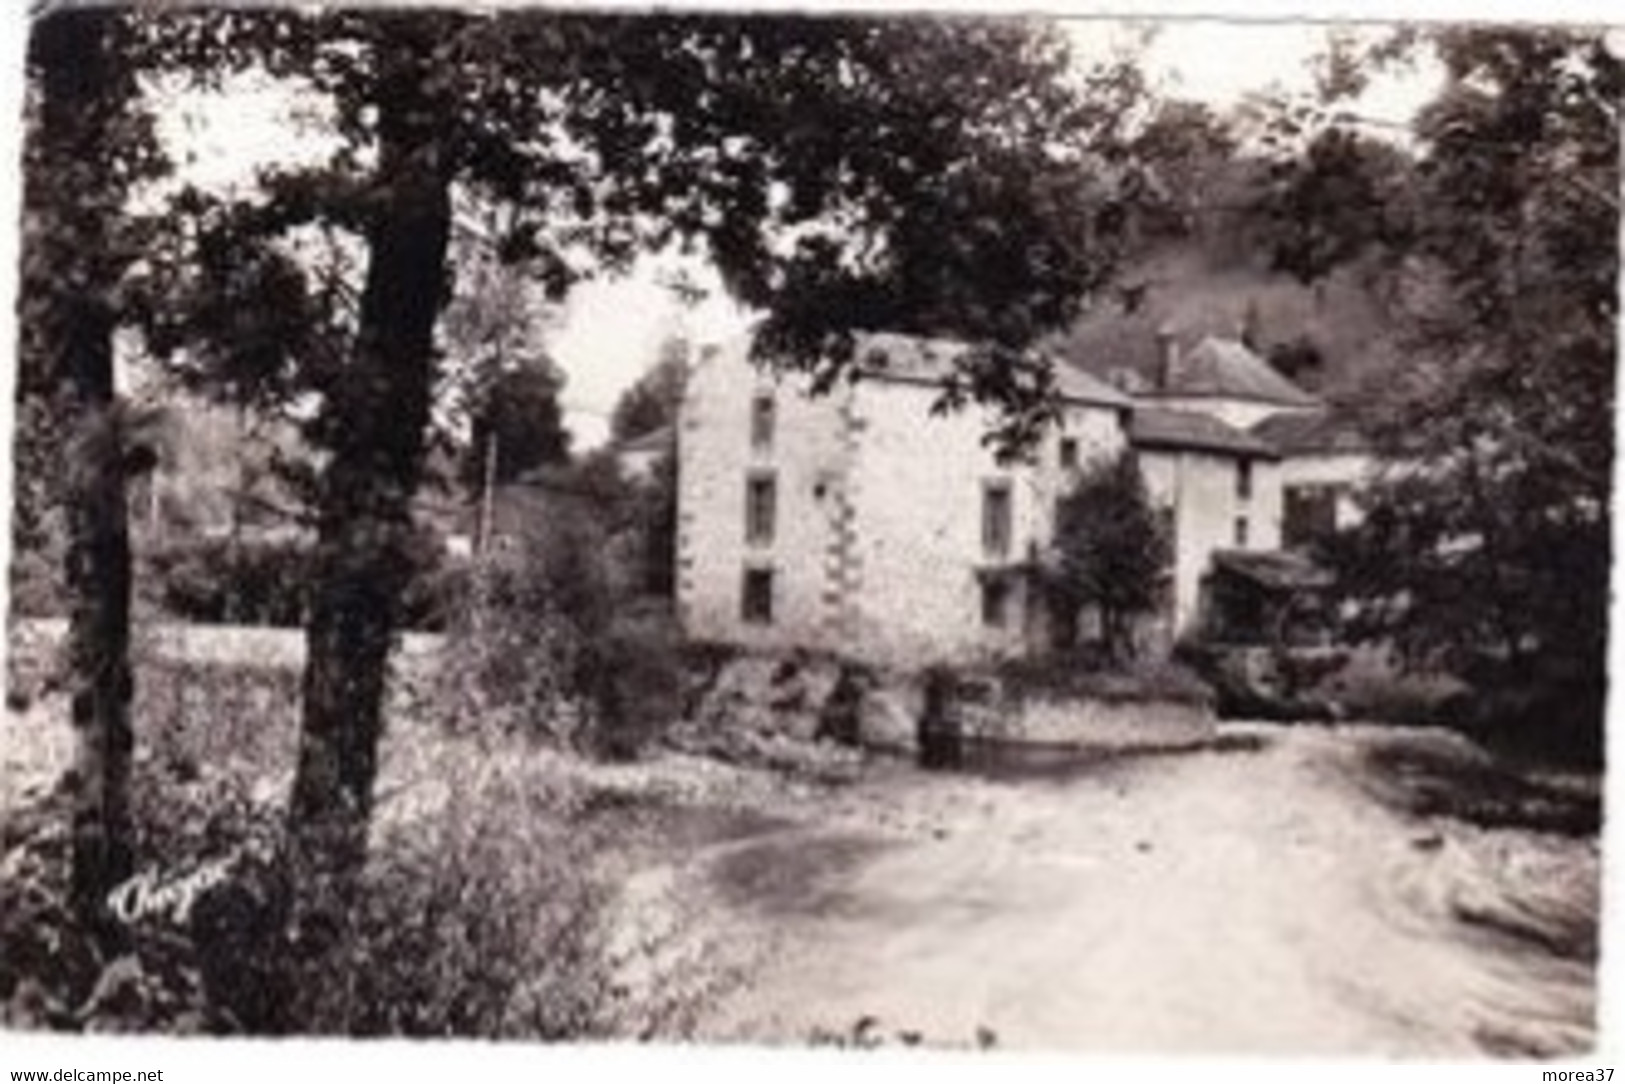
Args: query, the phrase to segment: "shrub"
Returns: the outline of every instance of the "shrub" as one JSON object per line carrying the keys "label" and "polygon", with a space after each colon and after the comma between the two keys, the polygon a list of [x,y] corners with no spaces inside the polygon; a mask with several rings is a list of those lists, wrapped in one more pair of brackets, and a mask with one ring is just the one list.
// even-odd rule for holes
{"label": "shrub", "polygon": [[1444,675],[1396,671],[1383,672],[1352,666],[1347,673],[1333,676],[1319,691],[1338,703],[1345,717],[1406,726],[1448,725],[1457,721],[1465,689],[1461,683]]}
{"label": "shrub", "polygon": [[0,904],[0,1024],[63,1030],[567,1038],[603,1035],[642,1010],[625,1004],[612,979],[613,963],[605,949],[607,884],[596,872],[597,842],[578,831],[567,802],[535,778],[522,754],[474,758],[463,748],[431,754],[444,802],[423,804],[424,779],[399,791],[379,815],[381,825],[348,922],[326,949],[312,955],[289,924],[290,898],[283,859],[280,798],[256,792],[249,777],[208,769],[183,783],[162,764],[148,764],[135,787],[142,868],[170,884],[212,863],[224,865],[228,877],[199,895],[183,922],[172,911],[147,914],[129,924],[116,948],[103,950],[66,907],[66,811],[59,798],[29,812],[26,829],[8,823]]}
{"label": "shrub", "polygon": [[666,733],[680,718],[684,678],[680,633],[669,612],[655,611],[616,617],[599,639],[593,650],[591,741],[596,752],[614,759],[633,758]]}
{"label": "shrub", "polygon": [[[237,538],[203,538],[172,542],[146,555],[144,568],[137,581],[145,598],[162,612],[179,619],[201,623],[301,627],[308,616],[308,595],[313,569],[310,543],[297,537],[247,537]],[[401,627],[435,632],[445,627],[468,592],[471,572],[467,565],[447,559],[431,535],[419,535],[413,556],[414,573],[403,592]]]}
{"label": "shrub", "polygon": [[[229,882],[200,895],[184,910],[172,895],[165,907],[131,913],[113,938],[85,928],[66,904],[68,808],[61,790],[19,813],[3,838],[5,876],[0,877],[0,1008],[0,1022],[13,1026],[95,1031],[161,1031],[172,1034],[245,1030],[269,1015],[279,927],[268,907],[251,910],[258,923],[243,922],[242,900],[263,898],[259,890],[270,882],[281,819],[276,805],[251,797],[248,778],[210,769],[180,780],[163,762],[142,760],[133,787],[137,853],[145,858],[138,871],[172,886],[214,863],[229,869]],[[255,938],[242,936],[256,924]],[[219,921],[234,912],[239,921]]]}
{"label": "shrub", "polygon": [[500,733],[523,733],[569,746],[575,742],[583,722],[583,679],[589,668],[589,647],[608,624],[608,593],[585,558],[574,569],[579,575],[565,575],[572,569],[519,553],[498,555],[475,571],[471,595],[450,630],[435,697],[442,719],[458,731],[476,727]]}
{"label": "shrub", "polygon": [[[596,830],[578,785],[530,742],[484,732],[457,737],[425,720],[395,717],[380,779],[371,851],[350,919],[326,947],[312,953],[293,916],[282,830],[297,714],[293,669],[169,662],[144,656],[137,717],[142,739],[132,788],[138,870],[168,882],[224,861],[230,877],[201,895],[184,924],[162,914],[135,922],[116,946],[103,949],[66,907],[68,809],[60,792],[0,821],[0,1025],[66,1030],[575,1038],[658,1030],[673,1016],[671,984],[631,998],[615,978],[625,961],[610,950],[610,889],[597,861],[619,837]],[[282,706],[254,706],[261,695]]]}
{"label": "shrub", "polygon": [[402,628],[428,632],[442,632],[453,626],[459,612],[465,608],[474,589],[475,571],[471,562],[426,552],[420,559],[418,569],[409,582],[402,598]]}
{"label": "shrub", "polygon": [[303,623],[307,609],[307,588],[309,580],[309,551],[305,543],[289,540],[206,538],[173,543],[148,554],[142,580],[151,599],[164,612],[182,619],[204,623],[297,626]]}
{"label": "shrub", "polygon": [[605,1033],[616,996],[604,947],[607,888],[596,876],[595,843],[575,827],[569,795],[537,772],[534,754],[502,743],[475,751],[462,738],[450,743],[428,739],[417,779],[410,780],[377,810],[374,847],[351,922],[332,954],[314,961],[298,1007],[299,1031],[362,1035],[578,1038]]}
{"label": "shrub", "polygon": [[468,603],[457,618],[443,665],[445,710],[455,726],[478,720],[499,730],[545,737],[562,745],[618,759],[635,756],[680,716],[683,693],[683,647],[668,605],[655,599],[633,604],[618,588],[603,544],[605,536],[590,524],[566,522],[535,530],[512,549],[495,555],[475,572]]}

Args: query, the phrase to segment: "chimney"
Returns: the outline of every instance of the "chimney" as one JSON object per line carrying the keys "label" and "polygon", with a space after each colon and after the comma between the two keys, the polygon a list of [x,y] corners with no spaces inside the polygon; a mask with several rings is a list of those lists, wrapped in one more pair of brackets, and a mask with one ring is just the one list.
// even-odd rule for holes
{"label": "chimney", "polygon": [[1251,351],[1260,352],[1262,341],[1262,316],[1256,298],[1249,298],[1243,314],[1237,326],[1237,339]]}
{"label": "chimney", "polygon": [[1158,352],[1156,383],[1157,390],[1166,392],[1172,389],[1178,380],[1179,347],[1172,325],[1164,324],[1159,326],[1155,334]]}

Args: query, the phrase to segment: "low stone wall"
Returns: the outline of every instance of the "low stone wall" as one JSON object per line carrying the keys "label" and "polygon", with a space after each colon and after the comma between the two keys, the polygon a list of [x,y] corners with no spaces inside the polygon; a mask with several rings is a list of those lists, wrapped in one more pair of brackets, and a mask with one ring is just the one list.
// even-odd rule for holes
{"label": "low stone wall", "polygon": [[692,722],[699,728],[713,730],[723,728],[775,735],[808,742],[818,734],[821,709],[835,683],[838,668],[827,659],[812,657],[741,655],[723,662],[693,712]]}
{"label": "low stone wall", "polygon": [[1204,705],[1159,700],[1111,702],[1095,699],[1056,699],[1029,697],[999,714],[992,725],[979,732],[971,731],[970,736],[993,741],[1061,746],[1099,750],[1168,749],[1197,746],[1215,737],[1216,722],[1212,712]]}
{"label": "low stone wall", "polygon": [[878,686],[867,691],[861,704],[859,730],[860,744],[868,748],[912,755],[918,752],[918,726],[924,703],[923,691],[918,680],[898,676],[889,681],[882,679]]}
{"label": "low stone wall", "polygon": [[[1168,699],[1114,699],[1015,692],[990,679],[961,679],[948,709],[951,724],[968,744],[1025,745],[1085,751],[1189,748],[1214,738],[1216,719],[1208,705]],[[836,686],[840,664],[828,658],[743,656],[724,662],[691,721],[703,730],[754,733],[805,742],[818,736],[826,704]],[[866,671],[856,711],[856,742],[864,748],[912,756],[919,752],[919,725],[925,705],[924,680],[917,674],[894,671]]]}

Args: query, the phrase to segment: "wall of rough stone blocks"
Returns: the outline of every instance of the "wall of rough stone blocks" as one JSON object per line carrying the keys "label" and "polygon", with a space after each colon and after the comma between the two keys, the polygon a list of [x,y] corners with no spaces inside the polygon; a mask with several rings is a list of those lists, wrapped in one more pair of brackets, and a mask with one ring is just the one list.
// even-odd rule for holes
{"label": "wall of rough stone blocks", "polygon": [[[801,379],[757,375],[737,346],[701,353],[690,376],[679,429],[678,601],[680,615],[691,637],[752,647],[825,650],[884,665],[914,666],[939,661],[969,661],[1021,650],[1031,605],[1017,576],[1005,629],[984,627],[979,569],[995,563],[982,550],[983,487],[988,480],[1008,479],[1013,497],[1013,530],[1008,562],[1020,562],[1050,537],[1054,505],[1068,479],[1058,463],[1063,438],[1078,441],[1080,462],[1115,453],[1124,446],[1123,418],[1113,409],[1075,405],[1064,410],[1064,430],[1048,432],[1029,466],[1002,467],[982,441],[990,416],[975,408],[944,416],[931,414],[935,387],[869,379],[812,399]],[[745,539],[745,479],[755,469],[775,471],[778,501],[773,544],[753,547]],[[775,587],[773,624],[748,624],[740,618],[744,567],[772,568]],[[761,388],[775,390],[777,432],[770,452],[751,449],[751,397]]]}
{"label": "wall of rough stone blocks", "polygon": [[[1126,438],[1115,410],[1072,405],[1065,410],[1065,431],[1048,433],[1035,451],[1032,465],[1003,466],[981,442],[991,418],[975,407],[943,418],[930,415],[936,389],[913,385],[861,384],[855,405],[858,422],[853,498],[857,511],[861,581],[854,639],[876,657],[887,662],[973,660],[1022,651],[1037,602],[1022,577],[1013,577],[1008,624],[1002,629],[983,625],[980,569],[1025,561],[1052,536],[1054,506],[1067,481],[1059,463],[1059,443],[1064,437],[1079,441],[1080,461],[1120,451]],[[992,481],[1008,482],[1013,498],[1010,554],[1002,561],[985,554],[982,534],[984,488]]]}
{"label": "wall of rough stone blocks", "polygon": [[[763,647],[825,647],[833,607],[829,597],[826,559],[843,514],[842,480],[846,470],[839,397],[815,400],[806,396],[800,380],[763,375],[747,362],[742,344],[702,352],[692,366],[679,420],[678,606],[686,629],[692,638]],[[758,545],[746,539],[746,483],[753,472],[772,472],[776,485],[775,528],[770,542]],[[773,621],[769,624],[746,623],[742,618],[743,577],[746,568],[770,569],[773,574]],[[768,449],[753,448],[751,431],[752,399],[760,392],[772,393],[775,405],[774,437]]]}

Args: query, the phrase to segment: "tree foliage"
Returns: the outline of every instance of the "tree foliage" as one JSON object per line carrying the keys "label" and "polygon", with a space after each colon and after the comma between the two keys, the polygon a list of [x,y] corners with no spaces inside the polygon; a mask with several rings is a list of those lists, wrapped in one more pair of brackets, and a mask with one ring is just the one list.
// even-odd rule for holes
{"label": "tree foliage", "polygon": [[[564,382],[564,376],[546,356],[522,361],[495,375],[482,390],[472,418],[472,439],[464,457],[462,474],[465,485],[478,491],[486,482],[486,472],[490,468],[492,483],[505,484],[540,466],[563,463],[569,460],[570,434],[565,427],[559,396]],[[487,456],[494,454],[488,469]]]}
{"label": "tree foliage", "polygon": [[1442,660],[1488,689],[1522,687],[1529,702],[1550,696],[1547,708],[1523,712],[1532,721],[1557,713],[1596,731],[1605,674],[1618,275],[1620,62],[1591,31],[1443,29],[1429,39],[1449,74],[1446,88],[1416,121],[1416,156],[1384,186],[1366,185],[1365,159],[1307,156],[1293,181],[1301,190],[1326,192],[1341,184],[1365,191],[1382,230],[1304,205],[1314,229],[1330,240],[1306,267],[1312,273],[1367,254],[1385,262],[1403,282],[1410,350],[1400,370],[1374,374],[1357,400],[1369,434],[1393,466],[1367,496],[1368,518],[1343,545],[1344,584],[1363,602],[1361,632],[1398,641],[1418,655]]}
{"label": "tree foliage", "polygon": [[1273,268],[1312,283],[1377,247],[1393,250],[1409,245],[1411,164],[1393,145],[1348,128],[1332,125],[1313,136],[1299,158],[1276,162],[1266,175],[1270,181],[1249,211],[1257,236],[1270,252]]}
{"label": "tree foliage", "polygon": [[615,403],[610,422],[610,432],[613,440],[624,442],[659,430],[675,423],[686,380],[688,357],[688,344],[680,338],[673,338],[664,343],[656,363],[626,390]]}
{"label": "tree foliage", "polygon": [[1090,464],[1058,503],[1052,551],[1045,570],[1046,593],[1065,640],[1076,627],[1078,611],[1088,606],[1098,611],[1108,657],[1119,661],[1133,654],[1132,618],[1156,609],[1163,578],[1171,559],[1170,540],[1165,537],[1149,498],[1138,464],[1132,455],[1127,453]]}
{"label": "tree foliage", "polygon": [[[243,67],[288,80],[327,103],[341,148],[323,167],[271,170],[251,196],[222,202],[185,192],[176,209],[191,222],[174,259],[183,287],[153,294],[153,321],[203,378],[256,401],[299,405],[321,468],[306,481],[318,528],[301,753],[289,821],[300,852],[328,872],[358,869],[364,852],[386,665],[411,560],[411,502],[422,475],[427,429],[442,362],[436,350],[437,315],[447,296],[454,208],[467,200],[512,211],[489,243],[496,259],[524,267],[554,300],[584,277],[672,244],[703,251],[738,300],[767,314],[757,344],[762,356],[809,371],[826,387],[846,371],[853,332],[877,328],[951,335],[998,346],[948,394],[988,399],[1007,408],[1007,435],[1018,440],[1050,417],[1054,381],[1045,367],[1011,364],[1018,347],[1071,318],[1110,272],[1116,250],[1110,178],[1093,167],[1119,125],[1128,83],[1078,84],[1061,34],[1031,20],[572,15],[541,11],[248,11],[223,8],[158,16],[174,28],[170,65],[211,79]],[[310,259],[311,233],[343,238],[330,262]],[[165,307],[160,293],[192,299]]]}

